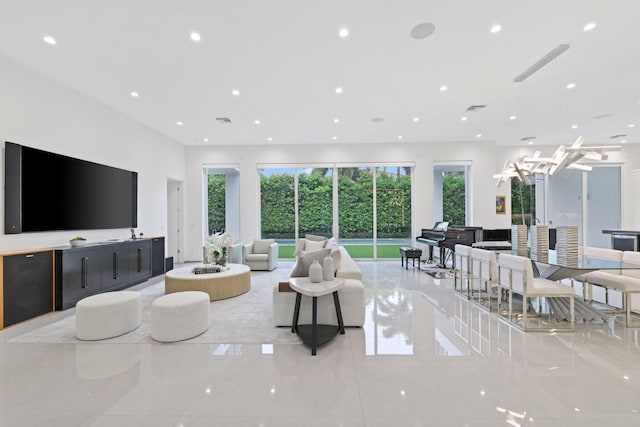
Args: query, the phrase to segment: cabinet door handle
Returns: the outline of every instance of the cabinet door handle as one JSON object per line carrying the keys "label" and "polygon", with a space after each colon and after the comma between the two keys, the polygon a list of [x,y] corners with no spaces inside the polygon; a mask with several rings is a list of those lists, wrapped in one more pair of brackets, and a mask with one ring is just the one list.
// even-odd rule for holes
{"label": "cabinet door handle", "polygon": [[137,249],[138,253],[138,272],[141,272],[142,270],[142,249],[140,248]]}
{"label": "cabinet door handle", "polygon": [[32,258],[36,255],[32,254],[29,254],[24,256],[27,258]]}
{"label": "cabinet door handle", "polygon": [[86,288],[88,287],[87,278],[88,262],[88,258],[83,256],[82,260],[82,264],[81,269],[82,267],[81,276],[81,286],[82,288]]}
{"label": "cabinet door handle", "polygon": [[118,263],[118,252],[114,252],[113,255],[113,278],[115,281],[118,277],[118,270],[119,272]]}

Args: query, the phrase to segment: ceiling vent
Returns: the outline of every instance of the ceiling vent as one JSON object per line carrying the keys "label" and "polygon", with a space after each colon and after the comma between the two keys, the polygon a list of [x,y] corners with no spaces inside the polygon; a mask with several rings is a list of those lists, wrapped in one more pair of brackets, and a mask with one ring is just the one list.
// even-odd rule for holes
{"label": "ceiling vent", "polygon": [[221,124],[228,124],[232,123],[231,119],[227,117],[220,117],[216,118],[216,121]]}
{"label": "ceiling vent", "polygon": [[560,44],[555,48],[548,53],[533,64],[520,74],[514,78],[514,82],[519,83],[523,81],[541,69],[567,50],[569,49],[570,45],[568,44]]}
{"label": "ceiling vent", "polygon": [[537,138],[534,136],[529,136],[521,138],[521,141],[529,141],[534,140]]}
{"label": "ceiling vent", "polygon": [[625,134],[617,134],[610,137],[612,139],[627,137],[627,135]]}
{"label": "ceiling vent", "polygon": [[466,109],[466,111],[475,112],[479,111],[485,108],[487,106],[485,105],[472,105]]}
{"label": "ceiling vent", "polygon": [[607,113],[603,113],[605,114],[601,114],[594,116],[594,119],[602,119],[607,118],[611,116],[611,114]]}

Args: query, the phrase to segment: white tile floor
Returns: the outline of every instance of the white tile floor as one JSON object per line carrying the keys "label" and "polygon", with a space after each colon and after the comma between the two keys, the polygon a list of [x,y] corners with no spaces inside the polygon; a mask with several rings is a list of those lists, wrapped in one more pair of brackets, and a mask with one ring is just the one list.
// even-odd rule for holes
{"label": "white tile floor", "polygon": [[7,342],[11,338],[69,313],[49,315],[0,332],[0,426],[149,426],[334,427],[501,426],[640,426],[640,332],[623,328],[621,323],[578,325],[575,333],[521,333],[453,293],[449,284],[436,285],[424,272],[400,269],[400,262],[361,262],[368,300],[366,326],[348,331],[321,348],[315,358],[304,345],[146,344],[31,344]]}

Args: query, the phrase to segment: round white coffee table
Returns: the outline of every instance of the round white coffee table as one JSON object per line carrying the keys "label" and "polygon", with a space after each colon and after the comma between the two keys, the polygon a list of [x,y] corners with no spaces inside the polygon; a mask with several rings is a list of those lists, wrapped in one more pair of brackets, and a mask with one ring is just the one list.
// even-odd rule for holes
{"label": "round white coffee table", "polygon": [[[324,281],[316,283],[312,283],[308,277],[298,277],[289,279],[290,287],[297,293],[292,324],[292,332],[296,333],[300,336],[304,343],[311,345],[312,355],[316,355],[316,347],[329,341],[339,333],[343,334],[345,333],[343,320],[338,295],[338,290],[342,288],[345,283],[344,279],[339,278],[329,281]],[[329,294],[332,293],[338,321],[338,325],[331,325],[317,324],[317,297]],[[308,296],[312,297],[312,325],[298,325],[301,300],[302,295]]]}
{"label": "round white coffee table", "polygon": [[200,291],[208,293],[211,301],[234,297],[242,294],[250,290],[251,284],[250,268],[243,264],[236,264],[230,263],[226,265],[230,268],[225,271],[217,273],[196,274],[192,273],[192,267],[185,267],[168,271],[165,275],[165,294],[176,292],[187,291]]}

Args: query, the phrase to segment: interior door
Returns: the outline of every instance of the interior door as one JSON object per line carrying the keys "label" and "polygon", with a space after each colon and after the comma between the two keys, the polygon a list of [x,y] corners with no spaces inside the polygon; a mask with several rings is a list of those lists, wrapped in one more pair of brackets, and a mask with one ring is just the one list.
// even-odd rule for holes
{"label": "interior door", "polygon": [[183,201],[182,194],[182,183],[177,181],[169,181],[167,187],[167,243],[168,257],[173,257],[175,263],[179,263],[183,262],[182,257],[182,205]]}
{"label": "interior door", "polygon": [[621,210],[621,166],[604,166],[602,167],[594,167],[592,171],[587,174],[587,219],[586,223],[587,231],[587,238],[586,245],[605,248],[611,248],[611,236],[602,233],[602,229],[620,229],[622,225],[621,220],[622,215]]}
{"label": "interior door", "polygon": [[547,199],[548,209],[548,223],[550,227],[555,228],[559,226],[578,226],[579,241],[579,245],[583,244],[582,186],[582,172],[574,170],[566,170],[566,169],[555,175],[550,175],[548,181],[548,195]]}

